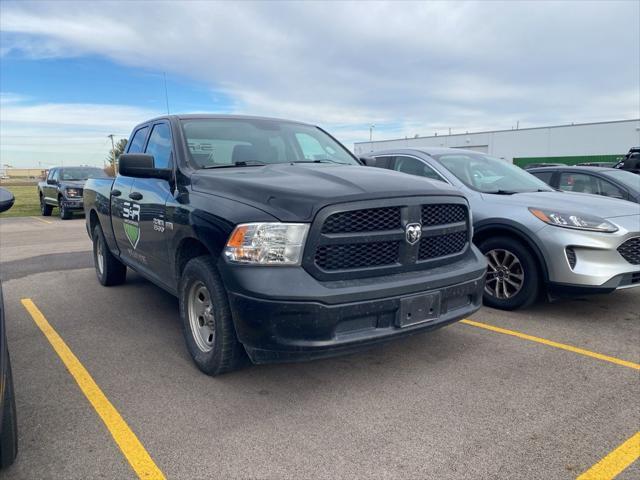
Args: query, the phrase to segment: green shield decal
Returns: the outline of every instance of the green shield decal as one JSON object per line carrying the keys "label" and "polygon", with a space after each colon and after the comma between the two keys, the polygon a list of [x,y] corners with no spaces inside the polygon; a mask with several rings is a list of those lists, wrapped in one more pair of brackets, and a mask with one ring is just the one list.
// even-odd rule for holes
{"label": "green shield decal", "polygon": [[134,249],[137,247],[138,242],[140,238],[140,230],[138,222],[132,222],[130,223],[125,220],[124,226],[124,230],[127,237],[129,241]]}

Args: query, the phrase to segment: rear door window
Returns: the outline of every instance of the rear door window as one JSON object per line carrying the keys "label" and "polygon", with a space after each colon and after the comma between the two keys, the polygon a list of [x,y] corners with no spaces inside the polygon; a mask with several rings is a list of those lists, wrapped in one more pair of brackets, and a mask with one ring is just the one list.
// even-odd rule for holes
{"label": "rear door window", "polygon": [[444,179],[428,165],[424,162],[416,158],[404,156],[396,156],[393,165],[393,169],[397,171],[409,174],[416,175],[428,178],[432,180],[440,181],[444,181]]}
{"label": "rear door window", "polygon": [[145,142],[147,134],[149,127],[147,126],[137,130],[134,135],[129,144],[128,153],[139,153],[143,152]]}
{"label": "rear door window", "polygon": [[551,185],[552,181],[553,172],[530,172],[531,174],[535,176],[549,185]]}

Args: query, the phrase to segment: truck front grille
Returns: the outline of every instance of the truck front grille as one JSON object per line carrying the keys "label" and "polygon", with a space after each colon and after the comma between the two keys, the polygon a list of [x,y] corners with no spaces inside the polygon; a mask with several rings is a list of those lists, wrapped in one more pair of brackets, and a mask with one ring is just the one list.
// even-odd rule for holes
{"label": "truck front grille", "polygon": [[368,232],[389,230],[397,228],[401,228],[401,212],[399,207],[389,207],[385,208],[366,209],[339,213],[332,215],[326,220],[322,228],[322,233],[337,233]]}
{"label": "truck front grille", "polygon": [[392,265],[397,262],[400,242],[395,241],[391,242],[386,242],[364,243],[320,246],[317,250],[315,260],[317,265],[324,270],[335,270],[350,269],[366,267],[373,267],[385,265]]}
{"label": "truck front grille", "polygon": [[640,237],[635,237],[628,240],[619,246],[617,250],[624,259],[631,264],[636,265],[640,265]]}
{"label": "truck front grille", "polygon": [[423,238],[420,241],[418,256],[419,260],[426,260],[450,255],[458,253],[463,250],[467,242],[467,231],[460,231],[454,233]]}
{"label": "truck front grille", "polygon": [[[358,208],[348,204],[327,207],[318,214],[310,232],[303,265],[317,277],[330,279],[353,278],[429,268],[439,261],[463,254],[470,244],[469,233],[469,216],[467,204],[459,197],[422,198],[406,199],[406,204],[399,200],[376,201],[376,207]],[[421,225],[421,239],[417,242],[407,234],[407,225]]]}

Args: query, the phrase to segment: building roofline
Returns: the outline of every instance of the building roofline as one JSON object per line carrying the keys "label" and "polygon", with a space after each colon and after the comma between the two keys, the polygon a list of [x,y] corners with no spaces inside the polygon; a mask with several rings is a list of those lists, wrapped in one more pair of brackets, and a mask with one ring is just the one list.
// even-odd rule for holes
{"label": "building roofline", "polygon": [[640,121],[640,118],[636,118],[632,119],[628,119],[607,121],[580,123],[576,123],[535,127],[531,127],[515,129],[491,130],[474,132],[456,133],[452,134],[436,135],[401,138],[394,138],[383,140],[364,141],[354,142],[354,145],[371,144],[393,141],[410,140],[434,138],[454,137],[461,136],[494,133],[513,132],[544,129],[559,128],[573,127],[595,125],[619,123],[632,122]]}

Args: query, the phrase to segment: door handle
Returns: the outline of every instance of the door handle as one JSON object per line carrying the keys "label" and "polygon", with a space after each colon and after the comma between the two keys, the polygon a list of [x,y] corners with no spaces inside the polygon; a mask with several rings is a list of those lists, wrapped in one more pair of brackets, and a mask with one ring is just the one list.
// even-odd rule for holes
{"label": "door handle", "polygon": [[118,197],[121,195],[121,191],[116,189],[115,189],[111,191],[111,196]]}
{"label": "door handle", "polygon": [[141,193],[137,192],[132,192],[129,194],[129,198],[133,200],[140,200],[144,197],[143,196]]}

